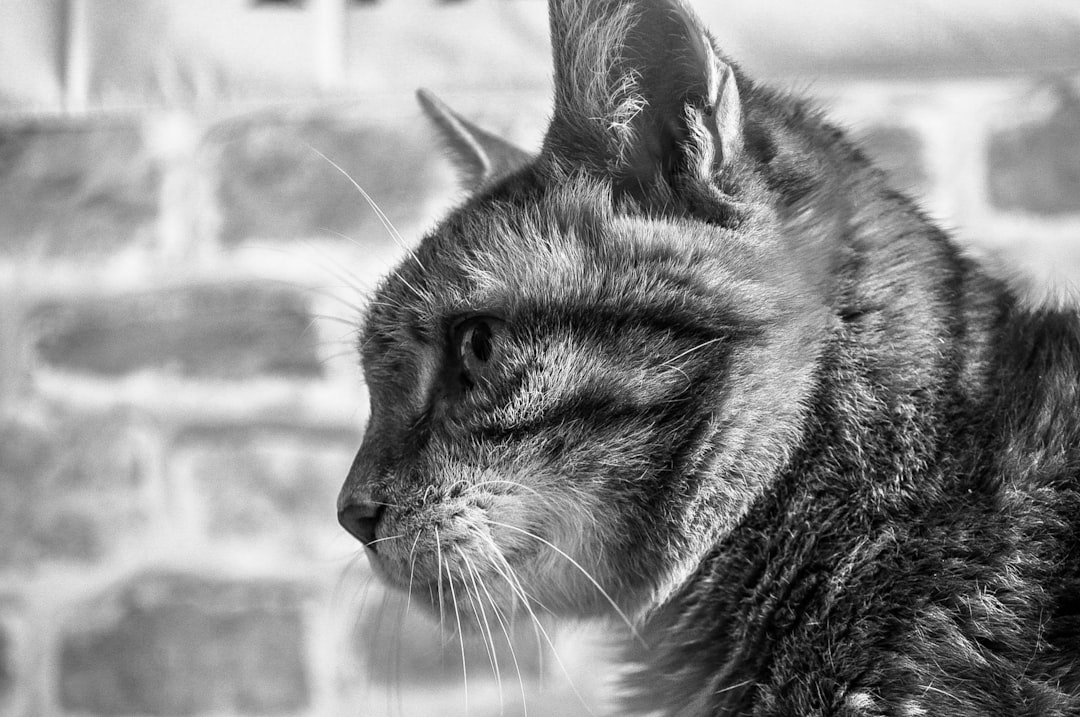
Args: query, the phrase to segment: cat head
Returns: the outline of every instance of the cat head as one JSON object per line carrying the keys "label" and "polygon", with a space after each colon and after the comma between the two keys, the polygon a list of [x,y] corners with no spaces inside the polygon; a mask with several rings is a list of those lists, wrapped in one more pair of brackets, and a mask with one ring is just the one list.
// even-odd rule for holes
{"label": "cat head", "polygon": [[644,611],[686,577],[707,549],[735,524],[788,456],[798,434],[824,318],[820,303],[784,248],[782,217],[757,165],[763,144],[748,119],[747,83],[720,54],[693,14],[677,0],[553,0],[550,8],[556,83],[554,116],[540,152],[532,156],[475,127],[427,94],[421,100],[444,134],[475,194],[425,238],[380,285],[362,323],[360,351],[372,406],[364,439],[338,500],[341,524],[366,544],[373,568],[389,582],[430,600],[433,611],[453,605],[465,620],[478,600],[513,609],[581,616]]}

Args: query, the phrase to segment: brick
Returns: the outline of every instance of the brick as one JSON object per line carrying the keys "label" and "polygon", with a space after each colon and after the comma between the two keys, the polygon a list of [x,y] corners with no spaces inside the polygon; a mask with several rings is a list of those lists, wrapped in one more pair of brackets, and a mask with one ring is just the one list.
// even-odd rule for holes
{"label": "brick", "polygon": [[858,140],[875,163],[888,174],[893,187],[902,191],[924,192],[928,187],[928,178],[923,153],[923,146],[919,136],[912,130],[896,126],[878,125],[859,133]]}
{"label": "brick", "polygon": [[166,104],[174,106],[187,103],[277,97],[288,91],[307,93],[315,85],[319,35],[314,31],[312,2],[303,2],[277,13],[276,8],[251,0],[227,0],[194,5],[183,0],[144,0],[134,4],[126,0],[95,0],[80,8],[86,33],[87,90],[91,104],[122,105]]}
{"label": "brick", "polygon": [[993,75],[1015,76],[1028,71],[1033,75],[1074,69],[1080,61],[1080,28],[1075,19],[1075,6],[1053,0],[1035,0],[1025,3],[988,4],[968,1],[936,4],[932,23],[928,21],[925,7],[917,3],[867,3],[856,0],[833,0],[827,10],[818,3],[794,3],[781,0],[737,0],[721,3],[699,0],[694,3],[706,25],[712,29],[721,48],[759,79],[775,78],[788,83],[794,78],[818,80],[825,76],[915,79],[934,77],[985,77]]}
{"label": "brick", "polygon": [[[462,680],[462,642],[453,629],[453,614],[445,616],[447,628],[441,635],[437,618],[425,614],[417,607],[406,610],[407,598],[399,592],[378,590],[379,595],[369,595],[361,609],[356,625],[354,646],[368,670],[363,674],[376,683],[393,686],[403,684],[445,685],[460,684]],[[519,670],[524,681],[540,679],[546,649],[538,648],[536,635],[528,624],[514,626],[512,652],[498,623],[489,609],[488,618],[494,633],[496,664],[503,680],[516,684]],[[480,634],[467,633],[464,640],[465,650],[464,662],[470,685],[495,679],[488,647]]]}
{"label": "brick", "polygon": [[1080,99],[1067,90],[1062,96],[1060,108],[1046,120],[996,132],[990,137],[987,179],[991,203],[996,207],[1003,210],[1018,210],[1040,215],[1052,216],[1080,212]]}
{"label": "brick", "polygon": [[0,73],[0,109],[34,108],[55,111],[61,109],[62,89],[58,54],[63,29],[57,21],[58,0],[6,0],[0,7],[0,66],[4,71]]}
{"label": "brick", "polygon": [[101,558],[122,540],[138,540],[147,530],[150,518],[144,496],[145,486],[152,478],[153,457],[147,454],[147,445],[133,438],[132,427],[123,416],[45,414],[24,418],[10,418],[0,422],[0,568],[26,570],[43,561],[91,562]]}
{"label": "brick", "polygon": [[0,406],[16,396],[28,395],[32,380],[31,362],[23,332],[22,287],[0,287]]}
{"label": "brick", "polygon": [[336,521],[336,497],[360,441],[359,434],[289,432],[251,428],[247,430],[212,426],[186,432],[178,438],[173,455],[174,469],[184,473],[201,503],[206,529],[212,538],[240,538],[269,537],[308,552],[327,544],[326,538],[338,538],[340,529]]}
{"label": "brick", "polygon": [[268,581],[209,580],[170,574],[138,575],[112,594],[95,599],[62,639],[58,664],[58,690],[62,707],[71,711],[101,715],[192,715],[202,713],[257,715],[289,713],[305,709],[311,700],[311,687],[304,659],[305,626],[302,612],[303,592],[296,584]]}
{"label": "brick", "polygon": [[430,144],[416,141],[416,129],[406,123],[346,117],[336,119],[328,116],[294,121],[246,119],[210,135],[215,138],[219,170],[218,194],[222,215],[222,240],[230,246],[246,240],[340,239],[341,235],[366,246],[391,246],[393,240],[351,182],[315,151],[321,152],[362,185],[395,226],[407,233],[406,227],[425,219],[423,198],[431,191],[431,165],[444,161]]}
{"label": "brick", "polygon": [[[492,3],[449,0],[432,4],[427,12],[421,14],[391,3],[376,2],[347,14],[347,69],[349,85],[380,95],[404,91],[410,93],[418,86],[431,87],[439,92],[482,87],[489,95],[489,102],[500,104],[510,101],[504,90],[532,88],[547,94],[550,86],[550,50],[546,2]],[[493,88],[498,90],[498,99],[491,99]]]}
{"label": "brick", "polygon": [[42,651],[38,648],[48,644],[48,638],[43,636],[40,629],[28,619],[28,600],[15,589],[0,590],[0,714],[21,717],[35,712],[31,705],[40,705],[40,686],[34,677],[41,664]]}
{"label": "brick", "polygon": [[13,691],[16,673],[13,641],[4,622],[0,620],[0,706],[4,705]]}
{"label": "brick", "polygon": [[53,368],[78,373],[119,376],[145,369],[160,369],[191,377],[237,379],[265,374],[292,377],[318,377],[322,372],[306,300],[294,290],[269,284],[237,283],[222,285],[202,285],[46,304],[31,312],[31,322],[36,332],[35,345],[40,360]]}
{"label": "brick", "polygon": [[0,255],[93,258],[130,246],[151,243],[155,238],[160,172],[145,150],[140,126],[133,122],[111,121],[88,121],[83,124],[26,124],[0,127],[0,236]]}

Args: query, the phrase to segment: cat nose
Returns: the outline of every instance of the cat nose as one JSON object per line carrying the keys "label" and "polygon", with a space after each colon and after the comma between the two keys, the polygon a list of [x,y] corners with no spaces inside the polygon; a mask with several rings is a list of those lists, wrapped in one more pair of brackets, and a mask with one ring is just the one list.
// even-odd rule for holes
{"label": "cat nose", "polygon": [[340,510],[338,514],[339,523],[348,532],[368,548],[376,541],[376,528],[385,507],[383,504],[369,501],[363,501],[359,503],[349,505]]}

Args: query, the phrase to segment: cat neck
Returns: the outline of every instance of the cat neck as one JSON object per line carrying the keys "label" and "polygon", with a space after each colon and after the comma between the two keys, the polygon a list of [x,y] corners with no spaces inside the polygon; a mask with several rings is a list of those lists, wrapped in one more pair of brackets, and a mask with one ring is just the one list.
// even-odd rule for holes
{"label": "cat neck", "polygon": [[663,705],[668,714],[746,714],[780,665],[827,654],[822,648],[839,623],[846,625],[860,606],[845,603],[843,596],[859,573],[893,543],[891,527],[881,514],[882,504],[855,474],[864,476],[876,461],[892,454],[894,437],[880,434],[859,448],[865,453],[836,456],[831,447],[845,435],[866,432],[867,416],[854,416],[842,397],[832,391],[828,374],[839,376],[851,367],[838,337],[826,362],[833,365],[823,378],[812,412],[810,437],[772,487],[751,508],[738,527],[714,546],[690,580],[644,623],[643,642],[632,646],[626,659],[639,670],[630,684],[647,684],[649,689],[631,697],[631,706],[644,712]]}
{"label": "cat neck", "polygon": [[[663,705],[666,714],[748,715],[751,705],[773,705],[783,714],[794,707],[832,702],[839,709],[880,666],[868,663],[910,649],[935,654],[932,633],[921,644],[917,624],[923,606],[912,595],[956,597],[949,583],[955,571],[1005,599],[1007,610],[983,618],[972,631],[1001,631],[1000,642],[1020,655],[1037,653],[1041,635],[1012,633],[1019,615],[1035,626],[1058,598],[1043,591],[1052,567],[1068,559],[1068,507],[1052,494],[1080,461],[1080,328],[1075,316],[1049,313],[1029,314],[971,267],[958,260],[953,322],[940,325],[938,352],[910,354],[882,344],[869,315],[851,316],[836,329],[819,365],[819,379],[802,445],[768,491],[753,504],[741,522],[704,557],[698,570],[643,626],[643,643],[630,648],[631,684],[648,685],[648,691],[631,692],[630,705],[645,712]],[[1010,532],[1018,519],[1001,508],[1010,494],[1026,496],[1015,500],[1032,541],[1019,544]],[[927,318],[910,309],[889,326],[898,336],[927,325]],[[862,661],[853,661],[834,650],[835,645],[859,643]],[[808,695],[799,674],[827,675]],[[1010,565],[1002,569],[1000,546],[1011,544]],[[1011,456],[1035,456],[1022,465],[1008,465]],[[1029,385],[1032,365],[1037,367],[1041,387]]]}

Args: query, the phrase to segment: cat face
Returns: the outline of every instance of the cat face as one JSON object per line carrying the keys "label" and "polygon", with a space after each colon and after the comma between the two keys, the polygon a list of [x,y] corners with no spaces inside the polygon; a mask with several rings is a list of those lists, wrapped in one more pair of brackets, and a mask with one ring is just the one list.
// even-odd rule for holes
{"label": "cat face", "polygon": [[[556,117],[538,158],[514,151],[501,163],[496,144],[471,165],[483,185],[475,197],[445,220],[380,286],[364,322],[359,346],[372,407],[363,443],[338,501],[342,524],[367,545],[373,567],[387,582],[427,600],[436,613],[453,607],[464,621],[479,601],[510,611],[523,609],[573,616],[640,612],[682,581],[717,537],[730,529],[782,460],[801,424],[800,396],[808,392],[812,349],[822,329],[802,287],[790,285],[789,263],[777,239],[783,229],[737,147],[742,113],[732,75],[680,5],[617,3],[556,3],[552,10],[558,84]],[[651,76],[626,64],[656,40],[640,28],[653,26],[666,37],[681,35],[700,76],[682,80],[654,71],[658,82],[685,86],[672,100],[626,79]],[[607,88],[584,86],[596,66],[608,61]],[[588,118],[599,110],[615,113],[625,127]],[[445,114],[446,123],[471,131],[457,116]],[[721,190],[738,185],[738,197]]]}
{"label": "cat face", "polygon": [[504,605],[526,604],[569,615],[638,610],[677,581],[715,536],[740,516],[768,466],[780,459],[781,434],[795,423],[769,373],[806,380],[784,350],[804,339],[787,326],[788,300],[746,256],[745,239],[700,223],[613,213],[610,186],[574,181],[546,184],[532,168],[456,213],[386,280],[372,303],[360,345],[372,402],[368,431],[342,494],[342,509],[367,502],[380,506],[369,542],[373,566],[392,584],[432,598],[432,606],[480,591]]}

